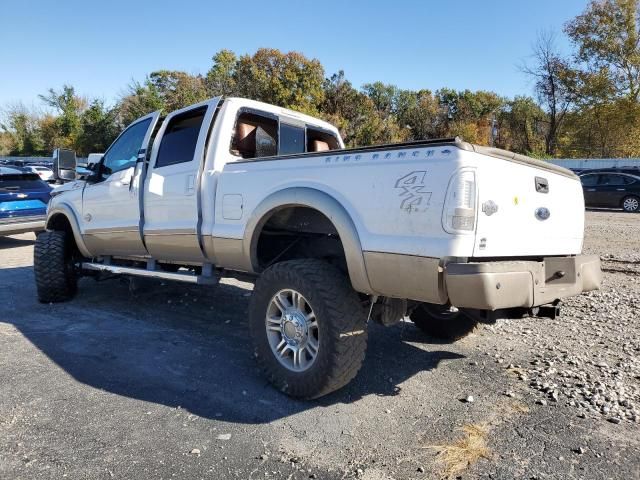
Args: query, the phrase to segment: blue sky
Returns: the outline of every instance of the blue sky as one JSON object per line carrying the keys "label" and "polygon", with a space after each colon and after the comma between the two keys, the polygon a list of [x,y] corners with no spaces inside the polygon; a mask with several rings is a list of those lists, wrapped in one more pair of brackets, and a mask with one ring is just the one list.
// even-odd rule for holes
{"label": "blue sky", "polygon": [[486,89],[508,96],[531,93],[531,83],[517,68],[527,60],[537,33],[544,29],[558,31],[558,46],[567,53],[571,48],[561,31],[564,23],[584,10],[587,0],[383,1],[264,1],[165,1],[111,0],[107,2],[65,0],[59,1],[4,1],[0,15],[0,106],[19,100],[30,106],[40,106],[36,95],[66,83],[74,85],[80,94],[102,98],[112,104],[133,79],[141,80],[151,71],[163,68],[205,74],[211,64],[211,55],[225,47],[239,53],[252,53],[260,47],[273,47],[284,51],[295,50],[320,59],[328,76],[342,68],[355,86],[378,80],[405,88]]}

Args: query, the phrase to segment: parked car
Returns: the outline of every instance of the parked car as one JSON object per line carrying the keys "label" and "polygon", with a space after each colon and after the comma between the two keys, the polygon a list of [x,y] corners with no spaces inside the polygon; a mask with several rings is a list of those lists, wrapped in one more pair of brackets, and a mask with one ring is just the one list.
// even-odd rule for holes
{"label": "parked car", "polygon": [[24,170],[33,173],[37,174],[43,181],[48,182],[53,181],[53,170],[49,168],[42,166],[33,165],[30,165],[23,167]]}
{"label": "parked car", "polygon": [[579,178],[568,170],[536,159],[451,138],[346,149],[337,128],[321,120],[279,107],[240,98],[215,98],[162,116],[157,111],[135,121],[117,138],[82,181],[76,175],[74,154],[59,156],[56,176],[75,179],[57,189],[48,210],[47,229],[36,240],[33,263],[39,301],[56,302],[72,299],[80,276],[128,275],[212,285],[223,276],[249,276],[256,279],[249,311],[249,328],[254,353],[273,385],[290,395],[313,399],[342,387],[356,375],[365,357],[368,319],[389,326],[409,315],[418,328],[432,335],[453,339],[469,334],[478,322],[493,322],[500,315],[556,316],[562,298],[599,288],[602,277],[598,255],[581,255],[584,226],[584,202]]}
{"label": "parked car", "polygon": [[10,167],[0,167],[0,236],[18,234],[32,231],[36,232],[44,229],[47,205],[50,198],[51,187],[40,178],[37,174]]}
{"label": "parked car", "polygon": [[640,167],[627,166],[625,167],[611,167],[592,169],[585,169],[577,175],[582,175],[590,173],[623,173],[638,176],[640,176]]}
{"label": "parked car", "polygon": [[640,211],[640,172],[634,175],[620,169],[605,169],[582,174],[580,178],[583,188],[586,207],[613,208],[621,208],[628,212],[636,212]]}

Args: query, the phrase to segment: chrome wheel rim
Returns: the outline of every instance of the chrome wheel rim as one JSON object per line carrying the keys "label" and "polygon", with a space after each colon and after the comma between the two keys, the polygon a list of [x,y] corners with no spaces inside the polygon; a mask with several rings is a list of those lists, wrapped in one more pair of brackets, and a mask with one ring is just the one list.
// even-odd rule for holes
{"label": "chrome wheel rim", "polygon": [[301,293],[291,289],[283,289],[276,293],[272,298],[268,306],[265,319],[267,336],[272,352],[282,366],[291,371],[302,372],[310,368],[317,358],[320,342],[318,322],[314,311],[309,303]]}
{"label": "chrome wheel rim", "polygon": [[628,211],[635,211],[638,209],[639,203],[637,199],[635,198],[626,198],[623,204],[623,208]]}

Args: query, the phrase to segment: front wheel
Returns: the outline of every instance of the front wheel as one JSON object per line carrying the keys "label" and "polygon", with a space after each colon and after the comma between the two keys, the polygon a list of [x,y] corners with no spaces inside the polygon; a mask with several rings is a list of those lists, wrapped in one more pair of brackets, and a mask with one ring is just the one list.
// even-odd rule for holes
{"label": "front wheel", "polygon": [[60,302],[71,299],[76,293],[78,280],[74,262],[74,253],[73,244],[67,233],[63,231],[42,231],[36,238],[34,250],[34,271],[38,298],[41,303]]}
{"label": "front wheel", "polygon": [[629,212],[636,212],[640,211],[640,198],[639,198],[635,196],[629,196],[625,198],[624,198],[622,203],[622,207],[624,211]]}
{"label": "front wheel", "polygon": [[425,304],[420,305],[411,313],[410,318],[417,327],[426,334],[436,338],[448,341],[456,341],[470,334],[476,327],[478,322],[464,313],[458,310],[445,305]]}
{"label": "front wheel", "polygon": [[250,305],[249,317],[250,331],[256,356],[270,382],[278,389],[291,396],[309,399],[321,397],[340,388],[348,383],[356,376],[364,360],[367,341],[367,312],[346,276],[335,267],[325,262],[311,259],[281,262],[267,269],[256,282]]}

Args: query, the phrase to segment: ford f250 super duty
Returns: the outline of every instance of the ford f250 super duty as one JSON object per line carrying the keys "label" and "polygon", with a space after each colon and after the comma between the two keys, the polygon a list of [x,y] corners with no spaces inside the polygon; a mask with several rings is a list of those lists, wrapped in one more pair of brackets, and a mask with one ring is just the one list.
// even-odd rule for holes
{"label": "ford f250 super duty", "polygon": [[[75,294],[79,277],[121,274],[213,285],[222,275],[252,275],[256,282],[249,308],[249,326],[256,356],[273,385],[294,397],[315,398],[340,388],[356,375],[364,359],[369,318],[388,326],[409,316],[418,327],[432,335],[460,338],[481,322],[489,322],[500,316],[555,316],[561,298],[598,288],[602,279],[598,256],[581,256],[584,224],[584,202],[580,181],[572,172],[545,162],[501,150],[469,144],[455,138],[346,149],[336,127],[312,117],[278,107],[239,98],[216,98],[167,114],[151,113],[128,126],[86,174],[56,189],[48,209],[45,231],[36,238],[34,265],[38,296],[41,302],[65,301]],[[57,176],[69,179],[68,165],[59,164]]]}

